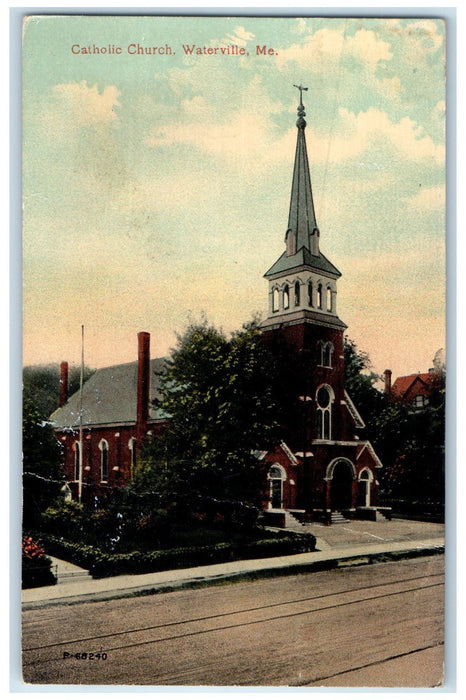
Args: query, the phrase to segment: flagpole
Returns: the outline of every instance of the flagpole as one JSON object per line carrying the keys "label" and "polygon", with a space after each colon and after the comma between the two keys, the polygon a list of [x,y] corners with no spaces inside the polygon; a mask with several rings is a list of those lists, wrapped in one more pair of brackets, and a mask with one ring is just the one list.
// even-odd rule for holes
{"label": "flagpole", "polygon": [[79,422],[79,470],[78,493],[78,502],[81,503],[82,499],[83,466],[83,390],[84,368],[84,324],[81,327],[81,359],[80,382],[80,399]]}

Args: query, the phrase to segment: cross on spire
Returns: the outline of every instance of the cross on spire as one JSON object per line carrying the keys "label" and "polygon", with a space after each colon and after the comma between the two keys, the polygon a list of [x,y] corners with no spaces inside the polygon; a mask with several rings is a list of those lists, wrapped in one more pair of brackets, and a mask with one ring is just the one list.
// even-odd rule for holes
{"label": "cross on spire", "polygon": [[306,91],[308,91],[308,87],[304,87],[301,85],[294,85],[296,84],[292,85],[300,91],[300,103],[302,106],[302,94],[303,90]]}

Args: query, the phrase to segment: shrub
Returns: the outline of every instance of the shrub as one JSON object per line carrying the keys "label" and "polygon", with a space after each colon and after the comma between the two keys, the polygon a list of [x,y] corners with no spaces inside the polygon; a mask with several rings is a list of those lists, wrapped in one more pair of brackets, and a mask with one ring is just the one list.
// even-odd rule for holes
{"label": "shrub", "polygon": [[30,536],[25,536],[22,540],[22,588],[29,588],[48,585],[54,585],[57,580],[51,569],[52,565],[52,560],[47,555],[46,557],[44,548]]}
{"label": "shrub", "polygon": [[207,546],[194,547],[190,546],[145,552],[136,551],[125,554],[117,553],[106,553],[97,548],[67,542],[62,538],[46,535],[43,539],[49,551],[55,555],[89,570],[92,575],[96,578],[126,574],[140,574],[173,569],[188,568],[248,558],[262,558],[287,555],[315,550],[315,537],[310,534],[300,535],[278,536],[268,539],[240,543],[222,542]]}

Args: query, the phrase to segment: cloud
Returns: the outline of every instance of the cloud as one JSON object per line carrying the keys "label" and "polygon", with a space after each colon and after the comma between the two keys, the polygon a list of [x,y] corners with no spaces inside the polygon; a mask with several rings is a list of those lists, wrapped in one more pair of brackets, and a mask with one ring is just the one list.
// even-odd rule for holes
{"label": "cloud", "polygon": [[397,152],[399,158],[408,160],[412,162],[432,161],[439,166],[443,166],[445,155],[445,146],[435,144],[431,137],[424,135],[423,128],[407,116],[396,122],[392,122],[388,114],[372,108],[357,115],[342,107],[339,111],[340,121],[336,128],[336,133],[332,137],[330,156],[332,163],[355,157],[375,148],[379,145],[386,151],[389,147]]}
{"label": "cloud", "polygon": [[357,30],[353,36],[346,36],[344,26],[339,29],[319,29],[312,35],[307,36],[304,43],[296,43],[285,49],[281,49],[276,59],[277,66],[281,71],[291,62],[303,63],[313,72],[326,72],[329,68],[328,64],[351,58],[366,66],[370,71],[374,71],[380,61],[389,61],[392,57],[389,43],[378,38],[376,33],[371,30],[361,29]]}
{"label": "cloud", "polygon": [[113,123],[117,122],[117,114],[115,109],[120,106],[118,99],[120,93],[115,86],[106,86],[100,94],[97,85],[89,87],[85,80],[78,83],[59,84],[53,87],[53,93],[56,101],[55,108],[56,113],[60,112],[65,119],[72,118],[72,122],[75,127],[94,124],[95,125]]}
{"label": "cloud", "polygon": [[243,47],[246,47],[248,42],[255,38],[254,34],[248,31],[242,26],[237,26],[232,34],[228,34],[225,39],[222,40],[222,44],[226,44],[231,43],[236,44]]}

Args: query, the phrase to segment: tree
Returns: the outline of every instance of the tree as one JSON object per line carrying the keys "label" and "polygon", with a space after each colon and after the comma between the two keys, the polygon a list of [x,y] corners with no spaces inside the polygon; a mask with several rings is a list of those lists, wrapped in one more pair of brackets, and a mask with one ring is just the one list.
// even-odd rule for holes
{"label": "tree", "polygon": [[352,340],[345,338],[344,353],[345,359],[346,387],[366,424],[364,436],[371,441],[383,465],[380,475],[381,496],[389,501],[400,500],[410,503],[416,501],[426,503],[435,502],[442,503],[444,498],[445,406],[445,373],[441,350],[437,353],[434,362],[436,370],[431,386],[429,405],[416,412],[409,406],[377,390],[374,385],[378,377],[370,371],[370,357],[365,353],[360,351]]}
{"label": "tree", "polygon": [[419,410],[413,410],[410,406],[391,401],[378,418],[379,433],[384,442],[377,445],[384,462],[384,469],[381,475],[381,485],[384,492],[389,498],[405,500],[409,503],[418,502],[425,504],[444,504],[445,477],[445,404],[444,375],[438,372],[433,383],[428,405]]}
{"label": "tree", "polygon": [[385,396],[374,386],[379,376],[370,370],[371,362],[368,354],[358,349],[354,341],[345,336],[344,341],[345,381],[345,387],[366,424],[365,435],[371,442],[376,439],[378,432],[376,421],[385,404]]}
{"label": "tree", "polygon": [[256,321],[249,324],[229,338],[206,322],[190,326],[178,342],[161,380],[161,396],[157,406],[171,417],[163,436],[149,441],[133,484],[135,488],[203,493],[218,498],[244,499],[249,502],[258,502],[260,498],[261,476],[255,451],[265,449],[273,440],[277,426],[275,418],[276,405],[271,381],[272,365],[268,354],[260,340],[260,332]]}
{"label": "tree", "polygon": [[62,457],[60,444],[56,438],[53,428],[49,423],[43,421],[40,413],[28,399],[23,402],[23,522],[26,527],[31,527],[37,523],[41,513],[56,500],[60,493],[61,486],[64,482],[61,469]]}
{"label": "tree", "polygon": [[[35,408],[39,413],[43,420],[47,420],[53,411],[58,408],[60,379],[60,369],[59,365],[53,364],[47,365],[36,365],[23,367],[23,395]],[[71,395],[79,389],[80,381],[80,367],[72,366],[69,370],[69,395]],[[84,367],[84,382],[92,375],[94,370]]]}

